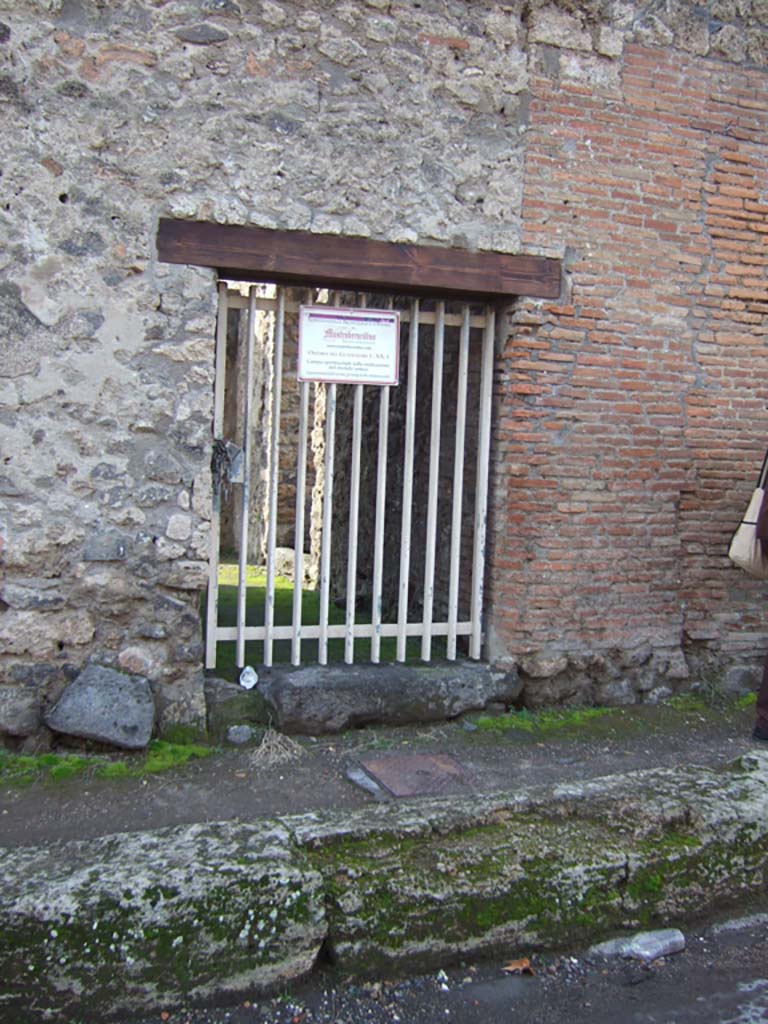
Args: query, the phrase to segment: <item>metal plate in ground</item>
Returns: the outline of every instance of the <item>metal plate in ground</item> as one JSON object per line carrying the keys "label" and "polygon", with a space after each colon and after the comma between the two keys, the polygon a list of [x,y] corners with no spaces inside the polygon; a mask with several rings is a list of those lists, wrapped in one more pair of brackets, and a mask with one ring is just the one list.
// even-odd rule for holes
{"label": "metal plate in ground", "polygon": [[424,795],[437,795],[445,791],[465,788],[468,782],[466,770],[452,755],[440,754],[404,754],[361,759],[360,764],[371,777],[395,797],[404,797]]}

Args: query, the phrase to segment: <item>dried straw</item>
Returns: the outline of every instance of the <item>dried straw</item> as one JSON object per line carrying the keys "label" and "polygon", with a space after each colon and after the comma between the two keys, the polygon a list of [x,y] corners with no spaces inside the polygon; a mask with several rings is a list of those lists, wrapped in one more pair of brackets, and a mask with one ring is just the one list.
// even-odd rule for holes
{"label": "dried straw", "polygon": [[251,761],[254,766],[261,767],[268,767],[296,760],[305,754],[305,749],[289,737],[269,727],[266,731],[258,748],[254,750],[251,756]]}

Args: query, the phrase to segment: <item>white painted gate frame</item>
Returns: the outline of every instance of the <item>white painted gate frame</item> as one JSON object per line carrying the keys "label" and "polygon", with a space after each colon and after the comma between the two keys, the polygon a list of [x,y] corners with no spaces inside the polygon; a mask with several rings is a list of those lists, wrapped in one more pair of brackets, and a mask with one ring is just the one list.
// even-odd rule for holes
{"label": "white painted gate frame", "polygon": [[[435,312],[421,311],[418,298],[401,315],[402,322],[410,321],[398,611],[397,623],[382,623],[382,596],[384,521],[386,501],[389,387],[382,387],[379,414],[372,615],[370,623],[355,623],[355,601],[362,431],[363,385],[354,385],[353,426],[345,625],[329,623],[331,528],[334,476],[334,442],[337,384],[326,384],[325,463],[320,568],[320,624],[303,624],[301,601],[309,396],[309,382],[299,384],[299,444],[296,487],[294,587],[292,625],[275,626],[275,553],[280,435],[280,410],[285,314],[299,309],[287,302],[285,288],[277,287],[275,299],[258,295],[259,285],[250,285],[247,298],[222,280],[219,285],[215,364],[213,441],[223,440],[228,309],[248,308],[243,429],[244,460],[236,626],[230,627],[218,624],[220,521],[220,491],[214,487],[207,606],[206,668],[216,668],[217,643],[236,641],[236,666],[244,667],[246,641],[264,641],[264,666],[272,666],[274,641],[291,639],[291,664],[301,665],[301,640],[317,639],[319,664],[326,664],[328,639],[345,638],[345,663],[354,663],[354,640],[371,639],[371,662],[379,663],[381,638],[396,637],[396,661],[405,661],[407,637],[421,637],[421,659],[429,662],[433,637],[446,636],[448,660],[455,660],[457,636],[469,636],[469,656],[477,660],[481,656],[495,324],[495,310],[489,305],[481,316],[472,316],[469,304],[464,303],[460,314],[446,314],[445,301],[437,301]],[[254,388],[256,311],[274,312],[275,324],[273,379],[274,403],[270,439],[265,625],[246,625],[247,565],[252,453],[251,396]],[[433,379],[423,616],[418,623],[407,619],[409,590],[419,326],[434,323]],[[450,563],[447,622],[433,622],[444,338],[446,324],[460,328],[451,525]],[[470,619],[458,621],[458,604],[470,337],[470,328],[482,329],[479,423],[476,473]],[[340,296],[336,291],[332,303],[339,306]]]}

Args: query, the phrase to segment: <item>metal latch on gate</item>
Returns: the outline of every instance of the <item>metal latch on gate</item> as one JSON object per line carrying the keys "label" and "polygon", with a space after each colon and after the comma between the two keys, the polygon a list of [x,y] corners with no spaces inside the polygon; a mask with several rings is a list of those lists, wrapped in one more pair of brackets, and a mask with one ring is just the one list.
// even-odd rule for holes
{"label": "metal latch on gate", "polygon": [[222,439],[215,439],[213,446],[211,466],[213,488],[214,494],[218,495],[222,487],[226,493],[229,483],[244,483],[244,465],[243,450],[233,442]]}

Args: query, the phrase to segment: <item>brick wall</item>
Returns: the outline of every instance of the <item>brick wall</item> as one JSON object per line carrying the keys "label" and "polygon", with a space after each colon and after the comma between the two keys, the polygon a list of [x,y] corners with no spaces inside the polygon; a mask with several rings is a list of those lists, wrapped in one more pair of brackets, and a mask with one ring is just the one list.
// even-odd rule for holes
{"label": "brick wall", "polygon": [[688,673],[679,651],[700,671],[737,653],[755,656],[767,633],[760,587],[729,565],[726,546],[754,483],[768,432],[765,378],[768,360],[764,337],[766,304],[765,134],[767,105],[762,73],[635,45],[625,51],[621,76],[601,88],[551,78],[541,65],[532,80],[531,126],[528,133],[523,205],[524,249],[566,256],[568,293],[557,304],[522,302],[511,314],[496,379],[494,551],[491,585],[494,627],[502,648],[528,658],[530,699],[555,688],[554,696],[582,695],[628,673],[634,689],[669,683]]}

